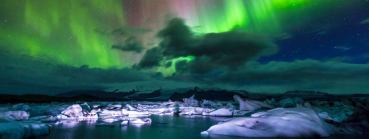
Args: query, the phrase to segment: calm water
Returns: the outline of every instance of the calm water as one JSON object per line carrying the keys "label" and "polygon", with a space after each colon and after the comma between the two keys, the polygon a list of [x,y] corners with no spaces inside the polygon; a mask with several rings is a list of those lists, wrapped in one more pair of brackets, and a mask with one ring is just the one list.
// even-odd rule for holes
{"label": "calm water", "polygon": [[56,126],[51,129],[51,135],[42,138],[49,139],[80,139],[84,138],[93,139],[153,139],[201,139],[205,138],[228,139],[240,139],[237,137],[217,136],[207,137],[202,137],[199,132],[206,130],[212,125],[216,124],[220,119],[218,119],[207,117],[184,117],[162,116],[152,116],[152,125],[135,126],[131,125],[127,126],[120,126],[120,122],[113,123],[108,125],[104,124],[90,124],[87,122],[82,122],[69,125],[64,124],[64,126],[60,125]]}
{"label": "calm water", "polygon": [[[111,124],[103,124],[102,122],[98,122],[93,124],[86,122],[78,122],[55,126],[51,130],[50,135],[42,137],[37,137],[43,139],[210,139],[242,139],[242,137],[233,137],[227,136],[213,135],[210,137],[204,137],[200,135],[200,132],[208,129],[210,126],[215,124],[224,119],[220,118],[208,117],[184,117],[162,116],[152,116],[152,125],[135,126],[131,125],[127,126],[120,126],[120,122],[116,122]],[[356,136],[358,137],[343,135],[335,135],[324,139],[328,139],[345,138],[349,139],[356,138],[354,139],[368,138],[364,136]]]}

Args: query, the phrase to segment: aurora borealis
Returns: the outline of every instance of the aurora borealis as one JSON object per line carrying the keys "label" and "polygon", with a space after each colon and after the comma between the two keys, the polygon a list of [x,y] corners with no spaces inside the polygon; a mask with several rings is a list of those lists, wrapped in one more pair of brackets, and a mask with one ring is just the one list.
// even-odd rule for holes
{"label": "aurora borealis", "polygon": [[[125,1],[115,0],[102,1],[98,0],[87,1],[83,0],[71,1],[44,1],[22,0],[17,2],[9,1],[4,1],[3,13],[7,13],[6,9],[21,9],[14,14],[16,15],[11,14],[4,17],[11,16],[7,22],[2,24],[4,30],[2,34],[11,49],[16,49],[22,53],[36,57],[45,56],[52,60],[65,64],[76,66],[87,65],[100,68],[119,67],[123,67],[132,64],[132,59],[111,50],[111,45],[120,41],[117,37],[109,33],[118,28],[125,27],[134,27],[157,31],[165,25],[166,19],[171,16],[183,18],[189,26],[193,27],[196,32],[200,33],[223,32],[231,30],[234,28],[242,28],[247,31],[276,32],[280,29],[280,24],[275,14],[276,11],[287,12],[289,8],[302,7],[310,3],[305,0],[262,0],[254,1],[234,0],[230,1],[216,0],[189,0],[185,1],[177,0],[161,0],[157,1],[137,0],[129,0]],[[17,40],[15,43],[13,36],[17,36]],[[151,44],[154,42],[146,42],[146,44]],[[148,39],[155,39],[153,36]]]}
{"label": "aurora borealis", "polygon": [[[89,1],[85,8],[82,1],[77,2],[71,1],[35,1],[23,0],[16,2],[5,2],[4,8],[8,8],[21,9],[14,15],[8,15],[15,20],[10,20],[4,25],[6,30],[2,31],[2,35],[6,35],[6,41],[10,41],[8,45],[12,49],[21,53],[35,57],[46,57],[51,60],[65,64],[76,66],[80,66],[86,64],[95,67],[109,67],[122,65],[119,54],[110,50],[111,38],[96,33],[96,29],[117,25],[118,26],[124,23],[122,9],[113,2]],[[100,57],[97,59],[90,59],[94,57]],[[105,26],[106,23],[110,25]],[[15,31],[13,30],[19,30],[19,32]]]}
{"label": "aurora borealis", "polygon": [[[82,87],[95,87],[107,89],[140,86],[150,86],[150,82],[154,82],[171,85],[175,87],[198,85],[232,88],[241,88],[259,91],[299,89],[313,89],[343,93],[351,90],[356,93],[369,92],[366,81],[368,64],[369,46],[369,33],[367,21],[369,17],[369,2],[365,0],[326,0],[322,1],[302,0],[16,0],[3,0],[0,5],[0,57],[4,63],[1,70],[5,74],[1,79],[5,91],[12,90],[16,84],[23,85],[33,89],[42,87],[46,81],[48,88],[59,90]],[[169,28],[172,19],[181,19],[183,23],[176,23],[174,29]],[[302,82],[312,82],[319,79],[319,75],[327,78],[321,82],[306,84]],[[27,71],[41,72],[32,76],[26,75]],[[350,84],[350,89],[336,88]],[[227,45],[239,45],[236,43],[246,43],[235,47]],[[288,75],[292,79],[282,79]],[[133,73],[137,75],[127,75],[127,73]],[[162,33],[166,28],[168,33]]]}

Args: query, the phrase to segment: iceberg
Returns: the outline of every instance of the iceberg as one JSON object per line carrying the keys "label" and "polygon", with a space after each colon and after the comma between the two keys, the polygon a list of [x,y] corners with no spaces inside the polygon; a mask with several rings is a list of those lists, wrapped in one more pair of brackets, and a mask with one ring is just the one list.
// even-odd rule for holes
{"label": "iceberg", "polygon": [[90,112],[87,111],[82,109],[81,105],[77,104],[74,104],[68,107],[64,110],[60,113],[62,114],[57,115],[57,118],[61,120],[72,119],[97,119],[98,117],[98,116],[95,110],[93,110]]}
{"label": "iceberg", "polygon": [[262,102],[254,100],[243,100],[240,96],[236,95],[232,97],[234,98],[234,100],[239,103],[239,110],[250,111],[254,111],[256,110],[264,107],[265,108],[270,108],[272,107]]}
{"label": "iceberg", "polygon": [[220,108],[222,109],[218,109],[214,111],[210,112],[203,112],[203,114],[201,115],[208,116],[213,116],[226,117],[233,116],[233,111],[226,108]]}
{"label": "iceberg", "polygon": [[174,113],[174,108],[151,108],[153,109],[148,109],[148,112],[152,113],[150,114],[159,115],[173,115]]}
{"label": "iceberg", "polygon": [[142,118],[144,119],[138,118],[131,118],[129,121],[130,124],[140,125],[147,124],[151,124],[152,120],[149,118]]}
{"label": "iceberg", "polygon": [[149,112],[145,111],[133,111],[122,109],[122,112],[123,114],[128,116],[129,117],[146,117],[150,116]]}
{"label": "iceberg", "polygon": [[24,111],[6,111],[4,112],[0,112],[0,119],[11,121],[13,121],[18,120],[16,121],[23,120],[28,120],[29,116],[30,116],[28,112]]}
{"label": "iceberg", "polygon": [[129,122],[128,120],[125,120],[121,122],[122,127],[123,126],[127,126]]}
{"label": "iceberg", "polygon": [[60,125],[64,128],[72,128],[78,125],[80,122],[78,119],[69,119],[65,120],[60,120],[55,123],[55,125]]}
{"label": "iceberg", "polygon": [[83,112],[81,111],[83,111],[82,107],[78,104],[73,104],[75,105],[72,105],[68,107],[63,111],[62,110],[61,114],[67,117],[74,118],[82,117],[83,116]]}
{"label": "iceberg", "polygon": [[180,113],[178,114],[183,115],[203,115],[203,113],[208,113],[212,111],[214,111],[214,109],[205,108],[197,107],[180,107],[179,110],[180,108]]}
{"label": "iceberg", "polygon": [[231,120],[226,122],[220,123],[209,128],[208,130],[201,133],[203,135],[215,134],[222,135],[236,136],[249,137],[317,137],[326,137],[330,135],[332,130],[328,125],[321,120],[317,113],[311,109],[305,108],[277,108],[265,112],[261,112],[251,115],[251,117],[241,118],[235,118]]}
{"label": "iceberg", "polygon": [[122,111],[123,110],[110,110],[104,109],[98,114],[100,118],[104,119],[108,118],[119,117],[125,116]]}
{"label": "iceberg", "polygon": [[129,108],[127,109],[133,111],[137,109],[132,106],[128,104],[126,104],[126,107]]}

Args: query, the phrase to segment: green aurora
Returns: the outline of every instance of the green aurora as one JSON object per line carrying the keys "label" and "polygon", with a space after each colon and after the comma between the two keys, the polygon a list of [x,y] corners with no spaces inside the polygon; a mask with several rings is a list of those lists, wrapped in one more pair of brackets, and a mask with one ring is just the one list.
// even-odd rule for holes
{"label": "green aurora", "polygon": [[[126,18],[126,14],[135,14],[133,13],[126,13],[124,6],[125,2],[121,0],[42,0],[3,0],[0,9],[2,19],[6,19],[0,26],[1,47],[3,47],[10,52],[18,54],[31,56],[40,59],[72,66],[77,66],[88,65],[89,67],[104,68],[118,68],[127,67],[135,63],[133,59],[127,54],[110,48],[116,41],[114,36],[110,32],[117,28],[129,26],[126,22],[133,19]],[[162,14],[177,13],[174,15],[185,19],[187,24],[192,27],[193,31],[198,34],[224,32],[236,29],[241,29],[245,31],[260,33],[276,36],[283,34],[288,29],[287,26],[298,26],[299,21],[289,21],[291,16],[298,16],[303,15],[299,18],[305,18],[304,14],[311,10],[326,9],[336,2],[331,0],[325,1],[295,0],[229,0],[225,1],[219,0],[206,0],[202,1],[190,0],[188,2],[193,4],[188,7],[195,7],[196,11],[186,11],[186,7],[176,11],[168,7],[167,9],[161,9]],[[158,71],[169,72],[168,74],[175,72],[172,66],[167,69],[163,67]],[[174,0],[167,3],[175,4],[184,1],[178,0]],[[151,3],[147,1],[141,0],[142,3]],[[159,29],[149,29],[154,32]],[[185,14],[191,12],[194,14]],[[143,46],[146,48],[152,46]]]}

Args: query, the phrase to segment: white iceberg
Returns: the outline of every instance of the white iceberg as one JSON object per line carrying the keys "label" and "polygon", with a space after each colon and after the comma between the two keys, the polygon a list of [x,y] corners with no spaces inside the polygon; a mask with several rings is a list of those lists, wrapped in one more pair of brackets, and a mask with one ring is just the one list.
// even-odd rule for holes
{"label": "white iceberg", "polygon": [[173,115],[174,113],[174,108],[151,108],[153,109],[148,109],[148,112],[155,115]]}
{"label": "white iceberg", "polygon": [[197,107],[182,107],[178,108],[180,109],[180,115],[201,115],[205,112],[206,113],[210,113],[210,112],[215,110],[213,109],[205,108]]}
{"label": "white iceberg", "polygon": [[264,107],[266,108],[270,108],[272,107],[262,102],[254,100],[243,100],[240,96],[236,95],[232,97],[234,98],[234,100],[239,103],[239,110],[249,111],[253,111]]}
{"label": "white iceberg", "polygon": [[100,118],[104,119],[108,118],[119,117],[125,116],[123,112],[121,111],[123,110],[108,110],[104,109],[98,114]]}
{"label": "white iceberg", "polygon": [[249,113],[250,113],[250,111],[238,110],[233,110],[233,116],[244,116]]}
{"label": "white iceberg", "polygon": [[206,135],[210,134],[227,135],[233,136],[252,137],[311,137],[315,136],[326,137],[331,134],[331,130],[329,126],[321,120],[317,114],[312,109],[304,108],[278,108],[267,111],[254,114],[250,117],[246,118],[235,118],[227,122],[217,124],[211,127],[206,131],[205,131],[200,134]]}
{"label": "white iceberg", "polygon": [[123,109],[122,110],[122,114],[127,116],[130,117],[146,117],[150,116],[150,113],[147,111],[134,111]]}
{"label": "white iceberg", "polygon": [[28,112],[24,111],[7,111],[3,112],[0,112],[0,119],[12,121],[16,120],[20,121],[18,120],[28,120],[29,116],[30,116]]}
{"label": "white iceberg", "polygon": [[72,128],[77,126],[80,122],[80,120],[76,119],[69,119],[67,120],[60,120],[55,123],[55,125],[58,125],[64,128]]}
{"label": "white iceberg", "polygon": [[78,104],[73,104],[75,105],[72,105],[68,107],[63,111],[60,113],[68,117],[75,118],[81,117],[83,116],[83,112],[81,111],[83,111],[82,107]]}
{"label": "white iceberg", "polygon": [[97,119],[98,117],[96,111],[92,111],[91,113],[82,109],[82,108],[79,104],[75,104],[68,107],[64,110],[60,113],[62,114],[57,115],[57,118],[61,120],[70,119],[87,119],[85,120],[92,119]]}
{"label": "white iceberg", "polygon": [[129,122],[128,120],[125,120],[121,122],[122,127],[123,126],[127,126]]}
{"label": "white iceberg", "polygon": [[129,121],[130,124],[140,125],[147,124],[151,124],[152,120],[149,118],[142,118],[144,119],[138,118],[131,118]]}
{"label": "white iceberg", "polygon": [[122,107],[122,105],[118,104],[110,104],[104,109],[113,110],[120,110]]}
{"label": "white iceberg", "polygon": [[233,116],[233,111],[229,109],[225,108],[220,108],[222,109],[217,109],[217,110],[210,112],[203,112],[202,115],[207,116],[215,116],[224,117]]}
{"label": "white iceberg", "polygon": [[133,111],[137,109],[135,108],[129,104],[126,104],[126,107],[129,109],[127,110]]}
{"label": "white iceberg", "polygon": [[120,120],[119,118],[106,118],[101,120],[104,122],[107,123],[113,123]]}

